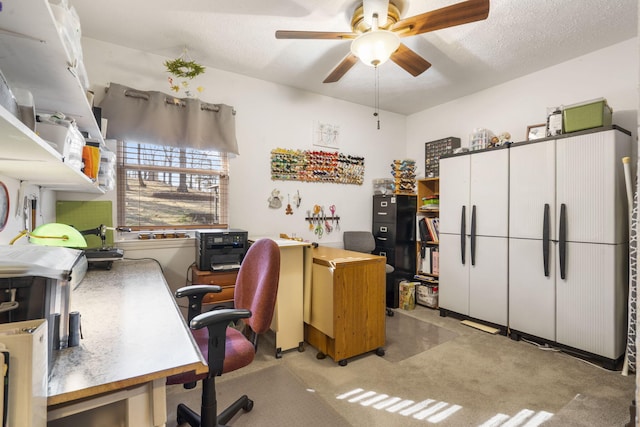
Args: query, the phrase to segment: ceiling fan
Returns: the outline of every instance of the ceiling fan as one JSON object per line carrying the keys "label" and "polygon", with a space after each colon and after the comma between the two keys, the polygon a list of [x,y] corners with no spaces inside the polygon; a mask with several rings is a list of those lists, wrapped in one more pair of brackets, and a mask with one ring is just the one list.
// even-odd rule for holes
{"label": "ceiling fan", "polygon": [[468,0],[428,12],[400,20],[400,11],[393,1],[385,0],[363,0],[362,4],[355,9],[351,22],[352,32],[293,31],[279,30],[275,33],[276,39],[335,39],[339,40],[352,39],[351,51],[331,72],[322,83],[337,82],[360,58],[366,65],[377,66],[390,59],[413,76],[418,76],[432,66],[429,62],[400,42],[399,38],[411,36],[486,19],[489,12],[489,0]]}

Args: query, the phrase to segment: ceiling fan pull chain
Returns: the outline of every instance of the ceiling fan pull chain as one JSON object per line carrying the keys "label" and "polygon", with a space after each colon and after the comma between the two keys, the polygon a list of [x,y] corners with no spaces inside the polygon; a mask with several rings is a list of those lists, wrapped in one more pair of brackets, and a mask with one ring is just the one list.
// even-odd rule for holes
{"label": "ceiling fan pull chain", "polygon": [[379,73],[378,66],[374,66],[375,72],[375,91],[374,102],[375,106],[374,113],[374,117],[376,117],[377,121],[377,129],[380,130],[379,104]]}

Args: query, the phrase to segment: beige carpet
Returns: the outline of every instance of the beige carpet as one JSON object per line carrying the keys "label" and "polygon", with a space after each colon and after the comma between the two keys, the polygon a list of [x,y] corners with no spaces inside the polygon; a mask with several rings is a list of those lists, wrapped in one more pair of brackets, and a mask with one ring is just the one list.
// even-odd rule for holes
{"label": "beige carpet", "polygon": [[[237,376],[230,381],[220,381],[217,385],[218,407],[220,411],[230,404],[244,393],[254,400],[254,407],[252,411],[246,413],[241,411],[230,421],[228,425],[239,426],[259,426],[263,427],[278,426],[317,426],[321,425],[334,427],[351,426],[348,422],[309,389],[282,363],[240,376]],[[176,405],[181,402],[198,411],[200,406],[199,394],[200,384],[196,390],[185,391],[181,386],[167,386],[167,396],[168,426],[176,426]]]}

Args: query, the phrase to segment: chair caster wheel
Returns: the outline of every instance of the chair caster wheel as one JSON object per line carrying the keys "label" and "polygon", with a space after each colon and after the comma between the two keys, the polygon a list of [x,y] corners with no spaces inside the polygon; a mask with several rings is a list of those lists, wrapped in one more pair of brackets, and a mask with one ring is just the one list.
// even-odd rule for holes
{"label": "chair caster wheel", "polygon": [[326,358],[326,354],[322,353],[323,352],[319,352],[316,354],[316,358],[320,360],[321,360]]}
{"label": "chair caster wheel", "polygon": [[394,312],[391,309],[387,308],[386,310],[386,314],[388,317],[392,317],[394,316]]}
{"label": "chair caster wheel", "polygon": [[282,358],[282,349],[280,348],[278,348],[276,349],[275,358],[278,359]]}
{"label": "chair caster wheel", "polygon": [[245,412],[249,412],[253,409],[254,405],[254,401],[250,399],[248,399],[246,403],[243,407],[243,409]]}
{"label": "chair caster wheel", "polygon": [[346,359],[343,359],[339,361],[338,364],[343,367],[347,365],[347,363],[348,363]]}
{"label": "chair caster wheel", "polygon": [[300,342],[298,346],[298,352],[303,352],[305,351],[305,347],[303,342]]}
{"label": "chair caster wheel", "polygon": [[376,350],[376,355],[381,357],[385,355],[385,350],[383,348],[379,348],[377,349]]}

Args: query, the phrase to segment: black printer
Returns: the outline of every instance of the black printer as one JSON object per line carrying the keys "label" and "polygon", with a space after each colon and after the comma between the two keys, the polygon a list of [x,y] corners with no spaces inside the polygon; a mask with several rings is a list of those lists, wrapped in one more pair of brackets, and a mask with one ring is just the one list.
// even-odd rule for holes
{"label": "black printer", "polygon": [[197,230],[195,234],[196,240],[196,265],[199,271],[229,271],[239,269],[241,263],[248,248],[248,235],[247,231],[235,229],[222,229],[218,230],[209,230],[203,231]]}

